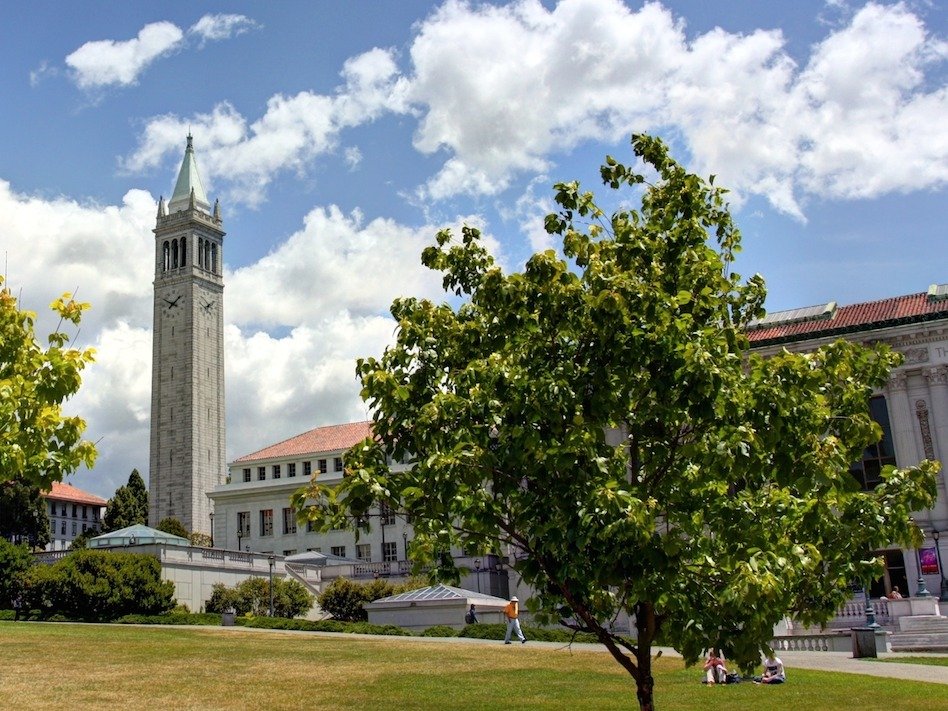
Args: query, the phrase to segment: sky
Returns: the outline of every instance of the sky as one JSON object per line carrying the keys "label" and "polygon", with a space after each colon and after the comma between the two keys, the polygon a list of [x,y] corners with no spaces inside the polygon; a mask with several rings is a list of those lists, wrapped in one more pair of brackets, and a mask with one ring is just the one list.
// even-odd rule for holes
{"label": "sky", "polygon": [[142,3],[33,1],[0,3],[0,244],[6,283],[39,318],[40,335],[56,326],[46,306],[66,290],[93,304],[75,338],[97,354],[68,410],[84,417],[100,454],[95,468],[70,477],[74,485],[108,498],[136,467],[147,480],[155,217],[159,196],[170,198],[189,130],[208,198],[221,201],[224,223],[227,461],[320,425],[368,419],[354,375],[355,358],[380,354],[395,332],[388,310],[393,298],[407,294],[443,301],[439,276],[420,266],[420,254],[440,228],[476,225],[505,269],[517,271],[534,251],[558,247],[541,228],[557,182],[578,179],[608,206],[634,202],[634,194],[610,195],[597,179],[605,155],[631,163],[630,134],[645,131],[664,137],[680,162],[731,189],[732,208],[745,240],[735,270],[765,276],[770,311],[835,301],[846,304],[918,292],[948,280],[944,241],[948,210],[948,15],[944,0],[795,2],[579,0],[494,2],[328,1]]}

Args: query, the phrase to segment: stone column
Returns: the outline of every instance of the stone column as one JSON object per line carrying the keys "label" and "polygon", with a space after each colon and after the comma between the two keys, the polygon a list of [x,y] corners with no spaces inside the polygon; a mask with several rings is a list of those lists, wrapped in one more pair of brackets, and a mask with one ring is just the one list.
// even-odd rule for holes
{"label": "stone column", "polygon": [[907,387],[907,375],[903,372],[896,372],[891,375],[886,387],[887,400],[891,426],[894,442],[897,466],[902,467],[914,466],[923,458],[918,451],[913,429],[916,418],[915,413],[909,402]]}
{"label": "stone column", "polygon": [[[941,460],[942,466],[938,481],[938,493],[939,499],[936,505],[937,518],[941,519],[943,526],[948,517],[948,487],[946,483],[948,460],[948,366],[944,364],[924,370],[924,375],[928,383],[930,396],[928,406],[928,414],[929,436],[933,441],[933,454]],[[923,440],[926,435],[923,431]]]}

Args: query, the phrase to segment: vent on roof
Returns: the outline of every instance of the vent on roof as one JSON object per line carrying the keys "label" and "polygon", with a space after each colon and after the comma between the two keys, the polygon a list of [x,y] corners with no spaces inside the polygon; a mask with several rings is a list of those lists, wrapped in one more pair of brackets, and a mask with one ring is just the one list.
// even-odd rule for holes
{"label": "vent on roof", "polygon": [[928,288],[928,301],[930,302],[948,299],[948,284],[943,284],[939,285],[933,284]]}
{"label": "vent on roof", "polygon": [[748,325],[748,329],[759,329],[805,322],[821,320],[829,320],[833,318],[837,306],[835,300],[825,304],[775,312],[767,315],[762,319],[753,321]]}

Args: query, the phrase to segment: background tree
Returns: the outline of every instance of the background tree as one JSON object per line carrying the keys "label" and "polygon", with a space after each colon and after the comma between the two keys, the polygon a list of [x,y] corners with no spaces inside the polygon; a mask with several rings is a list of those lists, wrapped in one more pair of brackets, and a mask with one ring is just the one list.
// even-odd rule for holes
{"label": "background tree", "polygon": [[[458,244],[444,231],[422,255],[423,264],[444,273],[444,287],[464,300],[458,308],[408,297],[393,302],[398,341],[381,356],[358,361],[363,397],[373,409],[373,437],[346,454],[346,476],[336,488],[316,482],[295,503],[325,529],[340,528],[382,501],[410,516],[416,536],[411,551],[417,562],[453,546],[483,553],[502,545],[513,553],[515,570],[539,593],[528,603],[538,622],[556,620],[593,633],[635,681],[640,709],[654,709],[651,649],[659,634],[692,664],[712,645],[743,667],[758,663],[776,622],[788,612],[805,623],[826,620],[850,593],[849,584],[879,575],[880,563],[865,553],[896,542],[912,546],[920,537],[908,515],[933,503],[935,463],[899,471],[889,466],[875,491],[859,492],[848,472],[850,464],[881,432],[868,413],[868,398],[900,358],[882,346],[868,349],[841,341],[807,354],[783,353],[767,360],[748,354],[747,324],[763,314],[765,287],[759,275],[745,281],[731,269],[740,240],[719,188],[678,166],[660,140],[636,135],[633,152],[651,169],[648,177],[609,158],[601,173],[605,184],[641,195],[640,210],[621,209],[608,217],[575,182],[555,186],[559,212],[546,217],[546,231],[562,238],[563,258],[551,250],[532,255],[522,273],[504,274],[481,244],[478,230],[466,227]],[[634,616],[637,639],[631,642],[612,633],[610,623],[622,610]],[[389,461],[414,460],[409,471],[391,471]]]}
{"label": "background tree", "polygon": [[0,278],[0,411],[0,481],[15,479],[27,485],[47,490],[53,481],[59,481],[82,465],[92,468],[96,457],[95,445],[81,438],[86,424],[81,418],[63,416],[62,404],[79,390],[81,383],[81,372],[93,359],[93,350],[67,347],[71,338],[60,329],[65,321],[78,326],[82,313],[90,305],[76,301],[67,293],[51,304],[51,309],[60,316],[59,326],[48,338],[48,346],[44,347],[37,342],[34,329],[35,313],[20,309],[17,300]]}
{"label": "background tree", "polygon": [[43,548],[51,541],[51,534],[47,500],[41,495],[39,487],[27,484],[17,479],[0,482],[0,537],[6,538],[14,542],[28,543],[31,548]]}
{"label": "background tree", "polygon": [[148,518],[148,492],[137,469],[133,469],[126,484],[119,487],[108,502],[103,520],[103,532],[109,532],[118,530],[137,524],[146,525]]}
{"label": "background tree", "polygon": [[187,539],[189,539],[189,533],[180,520],[174,517],[166,517],[159,522],[156,527],[157,530]]}
{"label": "background tree", "polygon": [[388,580],[380,578],[364,584],[357,583],[345,578],[335,578],[317,598],[318,605],[335,619],[343,621],[364,621],[368,619],[363,604],[382,598],[419,588],[428,585],[426,581],[419,578],[412,578],[404,583],[396,585]]}

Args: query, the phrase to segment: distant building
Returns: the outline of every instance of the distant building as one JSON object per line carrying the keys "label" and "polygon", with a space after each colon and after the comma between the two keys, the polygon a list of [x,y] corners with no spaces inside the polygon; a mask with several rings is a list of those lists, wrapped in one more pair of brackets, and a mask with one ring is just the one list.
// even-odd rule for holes
{"label": "distant building", "polygon": [[[883,429],[882,441],[866,449],[861,460],[852,464],[851,473],[861,487],[868,490],[879,484],[881,468],[890,464],[905,468],[926,459],[948,462],[948,284],[932,286],[925,292],[839,307],[835,302],[773,313],[753,325],[748,333],[753,351],[770,356],[784,348],[794,352],[805,352],[840,339],[866,344],[884,343],[905,356],[903,364],[891,372],[887,385],[872,397],[870,404],[871,414]],[[937,482],[938,499],[932,510],[915,512],[915,518],[925,534],[925,544],[917,551],[894,547],[881,551],[886,563],[885,577],[871,588],[872,597],[883,595],[895,586],[916,596],[920,574],[930,592],[939,595],[942,578],[940,567],[948,558],[948,494],[946,490],[946,472],[943,467]]]}
{"label": "distant building", "polygon": [[105,499],[77,488],[69,484],[53,482],[51,490],[43,495],[47,502],[51,534],[51,541],[45,550],[54,551],[64,550],[70,547],[71,543],[76,536],[88,530],[99,531],[107,502]]}

